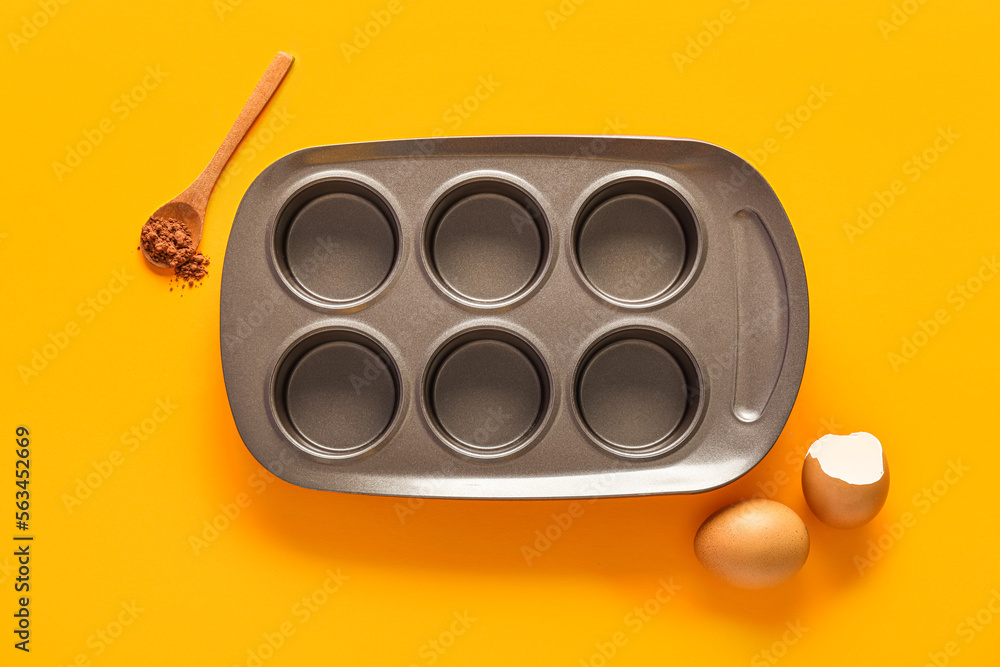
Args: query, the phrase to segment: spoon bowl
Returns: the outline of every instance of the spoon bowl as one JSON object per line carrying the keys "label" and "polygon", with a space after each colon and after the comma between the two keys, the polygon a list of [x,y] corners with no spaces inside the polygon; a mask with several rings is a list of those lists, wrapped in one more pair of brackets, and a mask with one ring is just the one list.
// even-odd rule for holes
{"label": "spoon bowl", "polygon": [[[200,211],[184,201],[173,200],[159,207],[150,218],[173,219],[182,223],[187,227],[192,239],[192,245],[196,250],[201,240],[204,224],[204,211]],[[162,268],[172,268],[168,264],[156,261],[148,253],[145,245],[140,244],[145,259],[155,266]]]}

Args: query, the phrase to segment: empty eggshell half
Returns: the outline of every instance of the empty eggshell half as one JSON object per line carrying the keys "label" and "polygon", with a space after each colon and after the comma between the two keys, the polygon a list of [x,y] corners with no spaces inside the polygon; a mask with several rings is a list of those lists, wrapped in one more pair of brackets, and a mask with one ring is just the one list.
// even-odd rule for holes
{"label": "empty eggshell half", "polygon": [[835,528],[850,529],[859,527],[869,522],[879,513],[887,497],[889,485],[889,470],[883,449],[879,440],[869,433],[860,432],[849,435],[825,435],[812,444],[805,458],[802,473],[802,487],[805,498],[811,510],[821,521]]}
{"label": "empty eggshell half", "polygon": [[795,512],[781,503],[767,499],[751,499],[722,508],[707,518],[697,532],[694,542],[695,554],[704,567],[726,583],[745,589],[759,589],[773,587],[787,580],[801,569],[809,554],[809,536],[805,524]]}

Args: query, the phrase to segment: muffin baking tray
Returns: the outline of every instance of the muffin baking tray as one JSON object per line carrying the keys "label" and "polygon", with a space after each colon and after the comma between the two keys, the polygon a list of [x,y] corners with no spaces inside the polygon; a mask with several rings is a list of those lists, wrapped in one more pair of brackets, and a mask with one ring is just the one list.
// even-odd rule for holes
{"label": "muffin baking tray", "polygon": [[771,448],[791,411],[803,373],[808,335],[808,301],[804,267],[793,230],[776,196],[758,172],[737,156],[711,144],[689,140],[635,137],[505,136],[420,139],[339,145],[300,150],[272,164],[253,182],[239,206],[226,251],[221,290],[221,351],[226,388],[236,425],[249,451],[270,471],[293,484],[316,489],[383,495],[467,498],[559,498],[702,492],[726,484],[750,470]]}

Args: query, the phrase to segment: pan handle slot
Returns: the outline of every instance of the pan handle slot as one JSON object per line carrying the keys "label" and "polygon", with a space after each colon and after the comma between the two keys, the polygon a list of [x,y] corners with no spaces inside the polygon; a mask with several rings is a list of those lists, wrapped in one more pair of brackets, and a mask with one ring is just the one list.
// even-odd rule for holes
{"label": "pan handle slot", "polygon": [[783,269],[773,241],[758,213],[745,209],[735,213],[733,227],[737,301],[737,356],[733,412],[739,420],[749,423],[757,421],[764,411],[777,384],[784,360],[787,345],[789,326],[787,286]]}

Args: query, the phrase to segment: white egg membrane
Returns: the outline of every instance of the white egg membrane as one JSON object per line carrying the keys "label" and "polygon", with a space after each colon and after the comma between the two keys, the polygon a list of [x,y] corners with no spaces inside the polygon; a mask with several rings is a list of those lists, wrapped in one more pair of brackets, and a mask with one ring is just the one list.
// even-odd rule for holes
{"label": "white egg membrane", "polygon": [[882,446],[878,439],[866,432],[859,432],[849,435],[825,435],[812,444],[807,455],[817,459],[824,473],[851,484],[860,485],[870,484],[878,481],[884,475]]}

